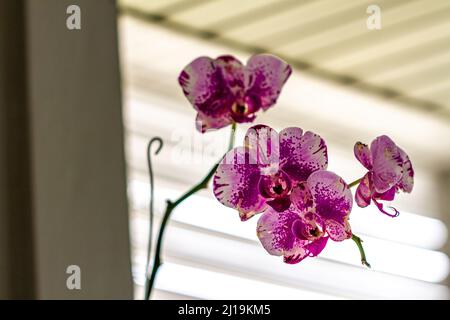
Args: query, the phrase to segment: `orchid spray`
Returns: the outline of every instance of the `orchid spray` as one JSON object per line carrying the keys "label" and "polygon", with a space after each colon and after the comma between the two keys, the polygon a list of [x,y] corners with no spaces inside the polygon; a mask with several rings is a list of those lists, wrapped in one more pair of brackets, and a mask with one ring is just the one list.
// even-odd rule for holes
{"label": "orchid spray", "polygon": [[319,255],[329,240],[340,242],[351,238],[359,249],[362,264],[370,268],[363,248],[361,239],[352,232],[350,219],[353,203],[352,187],[357,186],[355,197],[356,204],[361,207],[368,207],[372,201],[382,213],[395,218],[399,211],[393,208],[393,214],[386,211],[380,200],[392,201],[398,191],[412,192],[414,171],[409,156],[387,136],[380,136],[373,141],[370,147],[360,142],[355,143],[354,152],[357,159],[368,171],[362,178],[348,184],[337,174],[327,170],[328,156],[326,141],[318,134],[295,127],[285,128],[279,132],[266,125],[256,125],[248,129],[242,146],[234,147],[236,124],[254,122],[259,111],[265,111],[274,106],[285,84],[292,72],[290,65],[276,56],[265,54],[252,55],[245,66],[233,56],[221,56],[215,59],[200,57],[194,60],[181,71],[178,81],[186,97],[197,112],[196,129],[202,133],[231,125],[229,149],[200,182],[174,201],[168,200],[159,230],[154,254],[152,258],[153,190],[153,175],[151,165],[151,153],[153,144],[158,143],[156,154],[162,149],[161,138],[154,138],[149,142],[147,153],[151,185],[150,204],[150,226],[146,274],[145,299],[149,299],[161,262],[161,253],[165,228],[174,209],[186,199],[200,190],[207,188],[211,179],[213,180],[213,194],[220,203],[237,211],[242,222],[260,214],[256,234],[265,250],[271,255],[282,256],[285,263],[296,264],[306,258]]}

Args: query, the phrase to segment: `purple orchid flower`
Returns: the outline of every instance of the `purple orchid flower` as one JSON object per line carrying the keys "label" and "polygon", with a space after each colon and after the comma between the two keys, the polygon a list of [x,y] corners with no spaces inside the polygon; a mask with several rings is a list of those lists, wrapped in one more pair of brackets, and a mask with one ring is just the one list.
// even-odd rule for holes
{"label": "purple orchid flower", "polygon": [[335,241],[341,241],[351,238],[352,234],[349,219],[353,201],[351,192],[344,180],[332,172],[320,170],[313,173],[293,191],[293,203],[290,208],[282,212],[278,212],[270,208],[263,213],[258,222],[257,234],[263,246],[269,254],[284,257],[284,262],[291,264],[297,263],[308,257],[317,256],[325,247],[329,238]]}
{"label": "purple orchid flower", "polygon": [[393,207],[394,215],[384,210],[383,205],[378,200],[392,201],[399,190],[409,193],[413,190],[414,172],[411,161],[406,153],[400,148],[387,136],[383,135],[375,139],[371,144],[370,148],[365,144],[358,142],[355,144],[354,151],[355,156],[368,171],[361,180],[356,191],[355,198],[357,204],[361,207],[366,207],[373,201],[381,212],[392,217],[398,216],[399,212]]}
{"label": "purple orchid flower", "polygon": [[245,66],[238,60],[232,56],[228,55],[212,59],[208,57],[199,57],[186,66],[179,76],[178,80],[187,98],[198,112],[196,123],[199,131],[203,133],[210,129],[218,129],[226,126],[234,122],[240,123],[253,121],[256,117],[255,113],[261,109],[265,111],[275,104],[283,86],[293,70],[287,63],[275,56],[267,54],[252,55]]}
{"label": "purple orchid flower", "polygon": [[279,212],[283,212],[291,206],[291,196],[295,188],[307,179],[313,172],[326,169],[328,162],[326,145],[324,140],[317,134],[294,127],[287,128],[278,133],[272,128],[262,125],[252,126],[247,132],[244,141],[244,147],[238,147],[228,152],[217,168],[214,178],[214,195],[224,205],[238,210],[242,222],[270,207]]}

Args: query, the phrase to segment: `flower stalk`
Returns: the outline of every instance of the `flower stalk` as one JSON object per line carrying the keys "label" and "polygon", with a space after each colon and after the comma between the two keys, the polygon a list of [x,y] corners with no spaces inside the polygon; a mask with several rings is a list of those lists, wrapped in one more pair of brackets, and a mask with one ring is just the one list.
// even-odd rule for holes
{"label": "flower stalk", "polygon": [[361,182],[362,178],[361,178],[359,179],[358,179],[352,182],[347,186],[350,188],[351,188],[357,185]]}
{"label": "flower stalk", "polygon": [[357,236],[353,234],[352,237],[352,239],[356,244],[359,250],[361,257],[361,263],[369,268],[371,268],[371,265],[368,263],[362,243],[363,241]]}
{"label": "flower stalk", "polygon": [[[368,262],[365,253],[362,243],[363,241],[357,236],[353,234],[352,237],[352,239],[356,244],[359,250],[361,257],[361,263],[369,268],[371,268],[371,266]],[[350,188],[351,188],[357,185],[361,182],[362,178],[361,178],[352,182],[347,186]]]}
{"label": "flower stalk", "polygon": [[[166,210],[165,210],[158,233],[152,268],[150,276],[147,273],[149,268],[148,264],[146,271],[145,294],[144,299],[149,300],[155,281],[158,269],[162,264],[161,253],[164,235],[165,230],[171,214],[175,208],[185,200],[202,189],[206,189],[210,180],[214,174],[218,166],[217,162],[201,181],[177,199],[175,201],[167,200]],[[236,123],[232,123],[228,151],[232,149],[234,145],[235,134],[236,130]],[[151,248],[149,248],[149,255],[150,257]],[[149,244],[151,244],[151,240],[149,240]],[[150,236],[153,234],[150,231]]]}

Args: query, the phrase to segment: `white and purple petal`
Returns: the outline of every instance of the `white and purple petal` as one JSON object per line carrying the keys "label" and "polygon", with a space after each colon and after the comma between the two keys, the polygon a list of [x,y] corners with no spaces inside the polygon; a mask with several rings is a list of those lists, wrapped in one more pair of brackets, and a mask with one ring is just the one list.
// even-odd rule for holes
{"label": "white and purple petal", "polygon": [[291,200],[292,202],[297,208],[300,212],[307,212],[311,210],[313,208],[314,204],[310,191],[305,181],[299,183],[292,189],[291,196]]}
{"label": "white and purple petal", "polygon": [[332,240],[337,241],[341,241],[350,238],[352,234],[350,226],[348,222],[349,215],[351,211],[353,201],[351,192],[344,180],[333,172],[327,171],[316,171],[310,175],[307,181],[308,186],[314,201],[315,209],[316,214],[320,216],[324,222],[326,230]]}
{"label": "white and purple petal", "polygon": [[354,147],[354,154],[357,159],[366,169],[371,170],[372,168],[372,158],[371,153],[369,148],[366,144],[359,142],[357,142]]}
{"label": "white and purple petal", "polygon": [[252,56],[248,61],[245,70],[245,81],[246,95],[248,99],[246,102],[253,104],[252,108],[256,110],[260,108],[266,110],[276,103],[276,102],[284,84],[287,80],[292,72],[292,70],[289,64],[275,56],[268,54],[258,54]]}
{"label": "white and purple petal", "polygon": [[196,119],[196,128],[199,132],[204,133],[211,130],[223,128],[223,127],[227,126],[232,123],[232,121],[231,117],[224,116],[222,117],[213,117],[205,115],[201,112],[198,112]]}
{"label": "white and purple petal", "polygon": [[318,135],[308,131],[304,133],[300,128],[291,127],[285,129],[280,132],[280,161],[281,169],[289,175],[293,180],[298,182],[305,181],[313,172],[326,169],[328,162],[327,149],[325,141]]}
{"label": "white and purple petal", "polygon": [[414,172],[411,161],[410,160],[408,155],[400,148],[398,148],[399,151],[401,155],[403,161],[402,170],[403,168],[402,176],[401,180],[400,180],[398,185],[401,190],[408,193],[412,192],[413,187],[414,183]]}
{"label": "white and purple petal", "polygon": [[361,180],[356,190],[355,196],[355,200],[358,206],[363,208],[368,206],[370,204],[372,196],[371,183],[370,179],[371,173],[372,172],[368,172]]}
{"label": "white and purple petal", "polygon": [[234,57],[230,55],[224,55],[218,57],[215,61],[216,66],[220,68],[222,71],[223,78],[227,86],[233,95],[238,99],[244,99],[244,89],[245,85],[244,83],[245,79],[244,74],[244,66],[239,60]]}
{"label": "white and purple petal", "polygon": [[283,259],[284,263],[291,264],[296,264],[300,262],[309,256],[309,251],[304,247],[299,246],[295,246],[284,254]]}
{"label": "white and purple petal", "polygon": [[213,181],[213,189],[215,197],[224,205],[238,210],[242,221],[247,220],[255,214],[263,211],[266,206],[266,200],[261,196],[257,187],[261,176],[259,167],[255,164],[250,164],[255,160],[251,160],[248,151],[243,147],[238,147],[228,152],[217,168]]}
{"label": "white and purple petal", "polygon": [[333,241],[341,241],[352,238],[352,233],[350,223],[349,225],[348,217],[346,217],[340,222],[332,219],[328,219],[325,223],[326,230],[330,237]]}
{"label": "white and purple petal", "polygon": [[309,242],[297,238],[291,230],[294,222],[300,219],[298,213],[291,210],[287,210],[283,212],[278,212],[269,208],[263,213],[258,221],[257,228],[257,235],[261,243],[269,254],[277,256],[285,256],[285,263],[296,263],[300,261],[309,254],[303,247]]}
{"label": "white and purple petal", "polygon": [[373,164],[372,173],[373,185],[376,192],[383,193],[397,184],[402,177],[403,167],[403,160],[401,152],[392,140],[387,136],[384,135],[376,138],[372,143],[370,148]]}

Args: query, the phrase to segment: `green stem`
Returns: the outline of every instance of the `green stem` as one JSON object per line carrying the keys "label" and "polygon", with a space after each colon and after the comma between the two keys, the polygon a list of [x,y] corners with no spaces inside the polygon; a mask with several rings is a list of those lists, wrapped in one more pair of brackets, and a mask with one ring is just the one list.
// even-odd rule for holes
{"label": "green stem", "polygon": [[353,234],[352,236],[352,240],[355,242],[358,247],[361,257],[361,263],[369,268],[371,268],[371,266],[368,262],[366,258],[365,252],[363,247],[362,244],[363,241],[357,236]]}
{"label": "green stem", "polygon": [[[208,187],[208,183],[214,174],[218,166],[217,162],[210,170],[206,176],[197,184],[173,202],[168,199],[166,208],[160,227],[158,235],[157,240],[155,251],[154,260],[152,270],[150,277],[148,277],[146,273],[145,296],[145,300],[149,300],[154,284],[156,277],[157,271],[162,264],[161,253],[164,233],[171,214],[174,209],[185,200],[197,192]],[[236,128],[236,124],[234,122],[231,127],[230,142],[228,148],[228,152],[233,148]]]}
{"label": "green stem", "polygon": [[361,182],[362,178],[358,179],[354,181],[349,184],[348,185],[349,188],[351,188],[357,185]]}
{"label": "green stem", "polygon": [[[360,252],[361,258],[361,263],[369,268],[371,268],[371,267],[366,258],[366,257],[362,243],[363,241],[357,236],[353,234],[352,239],[356,244],[357,245]],[[352,182],[347,186],[350,188],[351,188],[357,185],[361,182],[362,178],[361,178]]]}

